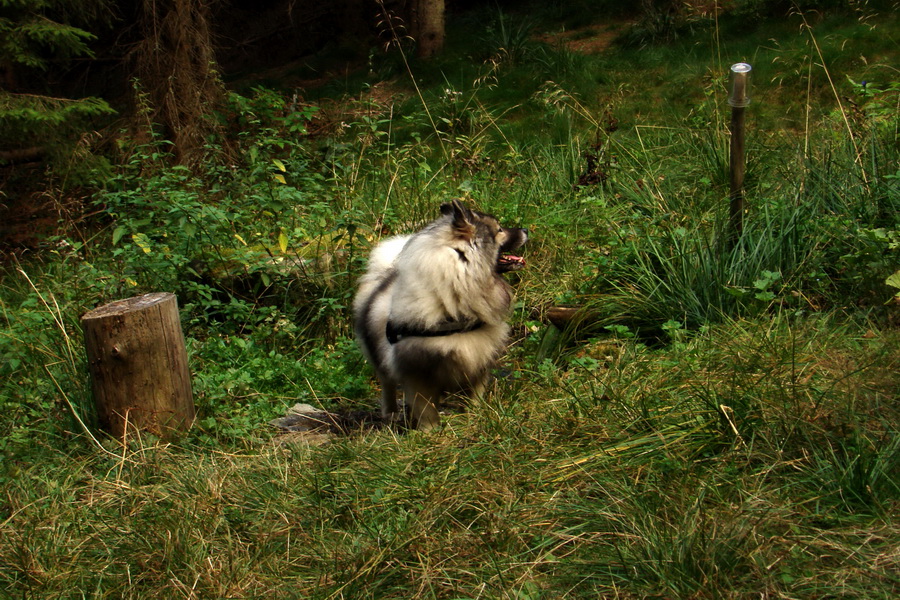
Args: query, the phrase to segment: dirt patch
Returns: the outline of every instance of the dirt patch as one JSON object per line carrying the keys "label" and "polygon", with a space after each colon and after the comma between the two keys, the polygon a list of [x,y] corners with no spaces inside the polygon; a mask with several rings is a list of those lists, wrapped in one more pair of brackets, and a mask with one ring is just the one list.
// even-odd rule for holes
{"label": "dirt patch", "polygon": [[409,91],[405,89],[396,81],[389,80],[379,82],[369,86],[367,90],[357,97],[334,99],[321,99],[317,102],[318,110],[308,127],[310,136],[317,137],[336,134],[349,123],[357,123],[365,119],[374,120],[390,117],[395,104],[400,103],[409,95]]}
{"label": "dirt patch", "polygon": [[603,52],[611,46],[622,30],[624,23],[602,27],[592,26],[554,33],[547,33],[537,36],[538,41],[554,46],[561,46],[570,50],[586,54],[597,54]]}
{"label": "dirt patch", "polygon": [[[284,446],[298,445],[303,446],[320,446],[328,443],[336,437],[344,437],[389,428],[400,434],[409,431],[408,417],[395,421],[387,421],[381,416],[377,400],[373,399],[371,403],[373,408],[369,410],[341,410],[337,412],[330,412],[300,402],[288,409],[285,416],[270,420],[268,424],[279,431],[274,440],[277,445]],[[441,415],[462,412],[466,407],[466,400],[456,396],[446,397],[441,407]]]}
{"label": "dirt patch", "polygon": [[[79,241],[83,241],[81,231],[86,219],[92,216],[88,213],[89,199],[86,194],[78,191],[70,192],[65,195],[57,191],[36,191],[28,193],[21,193],[16,190],[10,190],[8,195],[0,188],[0,262],[22,253],[33,250],[41,246],[49,237],[57,235],[67,235]],[[35,179],[42,177],[38,167],[27,166],[22,169],[36,171]]]}
{"label": "dirt patch", "polygon": [[321,410],[307,404],[298,403],[289,409],[285,416],[272,420],[269,424],[282,432],[276,438],[276,443],[283,445],[301,444],[315,446],[326,444],[335,436],[352,434],[360,431],[380,429],[384,427],[385,423],[376,411],[362,411],[358,410],[334,413]]}

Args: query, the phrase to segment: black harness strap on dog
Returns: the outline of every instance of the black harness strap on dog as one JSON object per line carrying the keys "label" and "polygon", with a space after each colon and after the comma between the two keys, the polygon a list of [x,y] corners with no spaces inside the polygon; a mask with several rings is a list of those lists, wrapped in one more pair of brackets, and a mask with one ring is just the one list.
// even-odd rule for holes
{"label": "black harness strap on dog", "polygon": [[389,343],[393,345],[400,341],[406,337],[438,337],[474,331],[486,325],[483,321],[477,320],[469,323],[461,323],[453,321],[449,321],[445,324],[429,329],[403,325],[395,325],[389,321],[386,326],[385,334]]}

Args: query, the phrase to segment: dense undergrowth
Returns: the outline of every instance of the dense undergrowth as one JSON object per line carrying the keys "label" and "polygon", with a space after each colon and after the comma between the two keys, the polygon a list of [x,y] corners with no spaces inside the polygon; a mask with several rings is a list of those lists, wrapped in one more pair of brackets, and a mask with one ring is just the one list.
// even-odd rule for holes
{"label": "dense undergrowth", "polygon": [[[475,51],[450,53],[435,66],[412,65],[418,86],[390,64],[372,66],[396,76],[349,96],[301,100],[261,87],[235,94],[220,116],[227,139],[210,141],[209,160],[198,171],[169,167],[161,139],[135,149],[93,197],[100,222],[48,241],[40,255],[7,266],[0,284],[0,595],[13,597],[546,598],[571,597],[896,597],[900,586],[900,435],[900,346],[896,297],[900,264],[900,87],[896,73],[896,16],[792,22],[728,39],[707,18],[673,28],[649,21],[625,36],[626,46],[588,55],[532,36],[534,23],[494,14]],[[379,238],[419,227],[450,197],[461,197],[531,231],[513,319],[516,337],[490,396],[448,416],[444,431],[430,435],[363,430],[318,448],[279,445],[266,423],[299,400],[337,411],[375,410],[376,388],[348,328],[349,303],[368,250]],[[180,298],[199,419],[185,440],[169,445],[145,436],[124,445],[86,435],[94,426],[78,318],[106,301],[163,289]],[[754,103],[749,111],[746,227],[735,245],[724,230],[728,194],[725,59],[754,62]],[[583,317],[562,333],[542,321],[548,305],[580,306]]]}

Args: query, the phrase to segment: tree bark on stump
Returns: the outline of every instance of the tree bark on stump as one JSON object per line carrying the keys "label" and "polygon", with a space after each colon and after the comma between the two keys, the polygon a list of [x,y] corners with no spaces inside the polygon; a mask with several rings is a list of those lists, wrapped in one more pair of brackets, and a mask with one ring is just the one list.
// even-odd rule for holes
{"label": "tree bark on stump", "polygon": [[146,431],[170,439],[176,432],[190,428],[195,416],[187,357],[175,295],[170,293],[152,293],[110,303],[86,313],[81,319],[94,397],[102,428],[116,438],[124,438],[131,427]]}

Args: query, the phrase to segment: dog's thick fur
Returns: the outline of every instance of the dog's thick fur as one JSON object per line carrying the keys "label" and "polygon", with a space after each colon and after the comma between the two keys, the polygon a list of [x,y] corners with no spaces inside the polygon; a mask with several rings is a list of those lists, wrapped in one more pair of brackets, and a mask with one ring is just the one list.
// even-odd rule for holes
{"label": "dog's thick fur", "polygon": [[442,216],[415,234],[386,239],[373,250],[354,302],[354,328],[361,348],[374,367],[382,385],[382,415],[393,421],[400,417],[397,399],[398,387],[402,388],[412,421],[418,429],[430,429],[439,425],[438,404],[444,394],[460,392],[479,395],[485,391],[491,367],[505,349],[509,330],[507,319],[513,297],[512,287],[500,276],[502,272],[518,269],[525,263],[521,258],[504,254],[518,248],[527,241],[528,230],[502,227],[494,216],[473,211],[456,201],[441,206]]}

